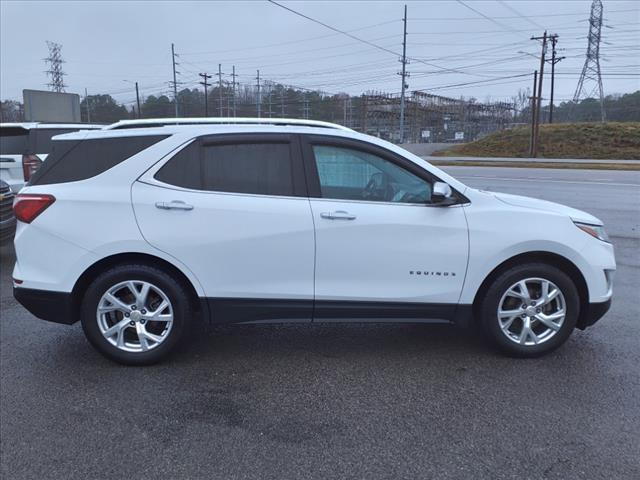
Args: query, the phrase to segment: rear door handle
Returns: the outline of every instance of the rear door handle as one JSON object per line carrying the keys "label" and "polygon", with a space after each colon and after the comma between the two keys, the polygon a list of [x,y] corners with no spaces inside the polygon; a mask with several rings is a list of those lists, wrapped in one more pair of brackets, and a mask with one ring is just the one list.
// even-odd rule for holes
{"label": "rear door handle", "polygon": [[337,220],[355,220],[357,216],[342,210],[338,211],[328,212],[323,212],[319,215],[324,219]]}
{"label": "rear door handle", "polygon": [[183,210],[187,211],[189,210],[193,210],[194,206],[178,200],[174,200],[170,202],[156,202],[155,206],[160,209],[169,210]]}

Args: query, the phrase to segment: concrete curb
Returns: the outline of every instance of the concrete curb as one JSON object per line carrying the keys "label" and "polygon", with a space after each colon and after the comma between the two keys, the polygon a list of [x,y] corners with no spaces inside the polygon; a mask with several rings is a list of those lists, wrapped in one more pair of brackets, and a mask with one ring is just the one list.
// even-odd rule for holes
{"label": "concrete curb", "polygon": [[568,163],[538,162],[534,163],[518,162],[493,162],[471,161],[459,161],[455,162],[439,161],[429,161],[433,166],[456,166],[461,167],[465,166],[484,167],[517,168],[561,169],[586,170],[605,170],[628,171],[640,171],[640,164],[633,164],[611,163],[604,164],[600,163]]}
{"label": "concrete curb", "polygon": [[623,170],[640,170],[640,160],[625,160],[605,159],[601,160],[593,159],[558,159],[536,158],[512,158],[486,157],[457,157],[435,156],[422,156],[422,158],[434,165],[439,166],[468,166],[491,167],[534,168],[569,169]]}

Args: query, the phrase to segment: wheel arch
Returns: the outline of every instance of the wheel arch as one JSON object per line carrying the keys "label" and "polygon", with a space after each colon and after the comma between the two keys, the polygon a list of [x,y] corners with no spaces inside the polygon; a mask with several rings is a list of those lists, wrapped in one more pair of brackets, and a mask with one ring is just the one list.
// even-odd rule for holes
{"label": "wheel arch", "polygon": [[474,318],[479,318],[479,309],[483,293],[493,281],[504,271],[516,265],[520,264],[533,262],[544,263],[559,268],[571,278],[578,290],[580,306],[580,310],[577,323],[577,328],[585,329],[585,315],[588,309],[589,301],[588,287],[585,279],[581,271],[572,261],[561,255],[555,253],[543,251],[532,251],[516,255],[504,261],[493,269],[482,282],[475,295],[472,306]]}
{"label": "wheel arch", "polygon": [[76,316],[75,321],[79,319],[80,304],[84,293],[93,280],[104,271],[115,266],[126,264],[142,264],[161,269],[168,273],[182,285],[188,293],[189,297],[189,301],[193,310],[198,313],[204,314],[203,309],[204,302],[201,302],[194,285],[184,273],[178,268],[166,260],[152,254],[134,252],[116,254],[105,257],[94,263],[85,270],[76,281],[72,290],[72,294],[73,310]]}

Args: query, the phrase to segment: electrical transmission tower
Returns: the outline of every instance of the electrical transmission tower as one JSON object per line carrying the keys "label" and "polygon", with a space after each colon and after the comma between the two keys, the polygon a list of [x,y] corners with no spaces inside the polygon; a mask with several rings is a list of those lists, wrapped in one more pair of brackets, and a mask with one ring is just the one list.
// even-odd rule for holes
{"label": "electrical transmission tower", "polygon": [[51,41],[46,41],[49,51],[49,55],[45,60],[49,67],[49,68],[46,72],[50,78],[50,82],[46,85],[50,87],[51,91],[61,93],[65,92],[65,86],[63,78],[65,74],[62,70],[62,65],[64,62],[61,55],[61,51],[62,45]]}
{"label": "electrical transmission tower", "polygon": [[601,121],[605,122],[604,97],[601,74],[599,54],[603,16],[603,8],[601,0],[593,0],[591,7],[591,11],[589,25],[588,44],[584,66],[573,98],[573,102],[578,102],[582,99],[587,98],[592,98],[596,91],[599,95],[601,114]]}

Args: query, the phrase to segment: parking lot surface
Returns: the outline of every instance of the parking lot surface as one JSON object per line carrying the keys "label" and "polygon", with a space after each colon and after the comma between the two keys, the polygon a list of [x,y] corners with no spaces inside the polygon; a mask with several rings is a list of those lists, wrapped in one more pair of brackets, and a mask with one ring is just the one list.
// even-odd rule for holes
{"label": "parking lot surface", "polygon": [[638,172],[453,167],[445,169],[471,186],[558,201],[593,213],[604,221],[615,245],[618,264],[612,309],[598,324],[584,332],[577,330],[564,347],[545,357],[529,361],[505,358],[487,348],[475,333],[454,328],[413,325],[330,324],[320,325],[197,327],[190,344],[167,362],[148,368],[121,367],[104,359],[88,345],[78,324],[69,327],[36,320],[12,299],[10,275],[14,257],[11,247],[1,249],[0,308],[0,477],[8,479],[168,478],[247,479],[428,479],[578,479],[640,478],[640,177]]}

